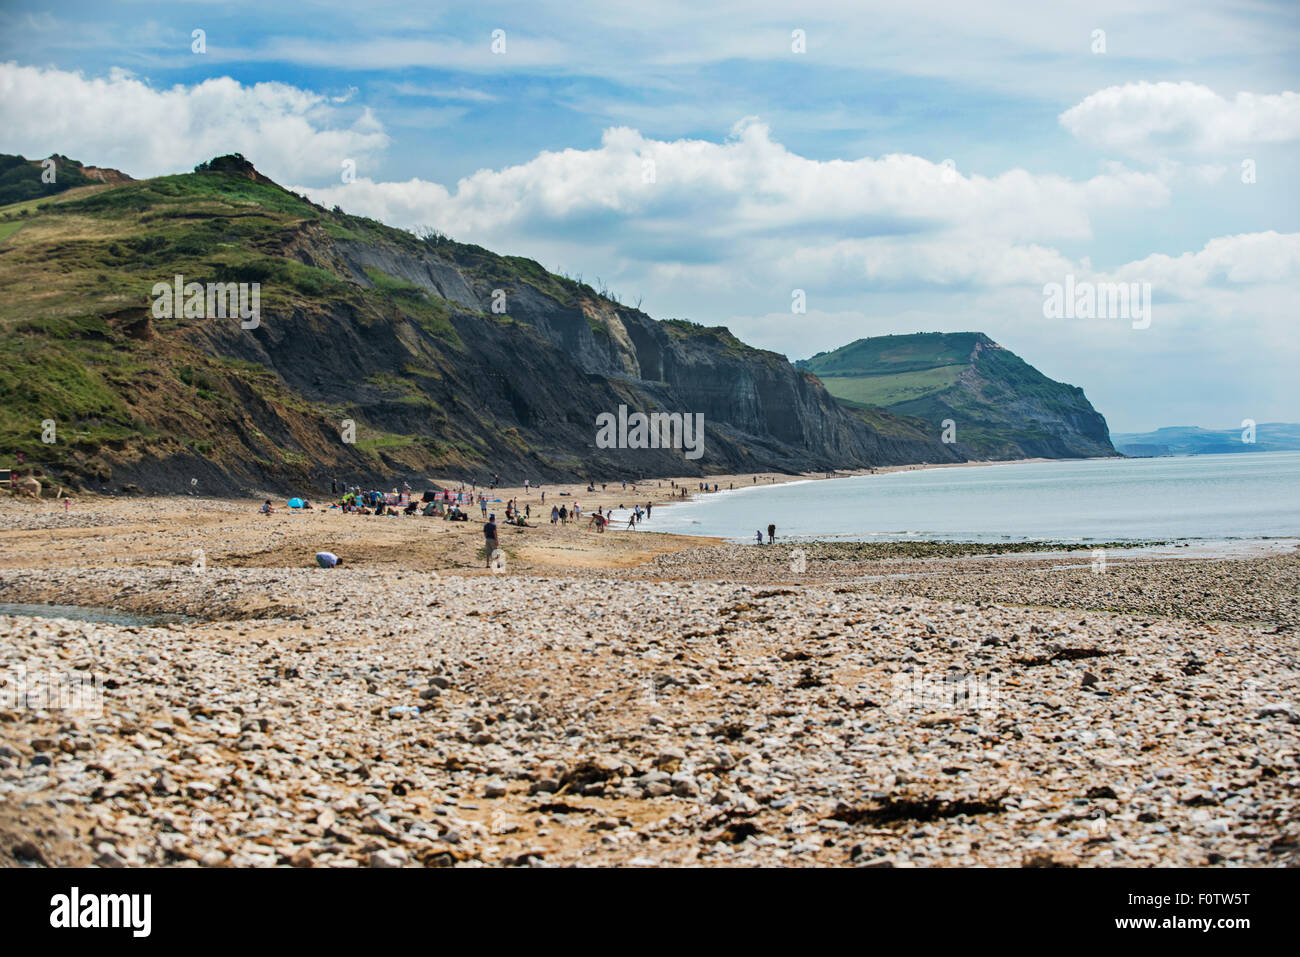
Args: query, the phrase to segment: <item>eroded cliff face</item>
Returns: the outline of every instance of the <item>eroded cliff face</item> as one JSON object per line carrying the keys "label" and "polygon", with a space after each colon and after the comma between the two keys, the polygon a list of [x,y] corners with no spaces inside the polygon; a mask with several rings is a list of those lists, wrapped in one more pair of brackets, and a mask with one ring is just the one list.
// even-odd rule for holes
{"label": "eroded cliff face", "polygon": [[[586,410],[611,411],[622,401],[632,410],[702,413],[709,436],[704,457],[693,465],[706,470],[770,468],[792,470],[850,468],[913,461],[960,461],[961,452],[899,421],[896,434],[887,438],[840,407],[815,377],[798,371],[781,355],[746,346],[723,329],[707,329],[680,322],[661,323],[640,311],[579,292],[567,301],[528,282],[476,269],[477,259],[419,254],[339,242],[332,248],[358,282],[367,282],[365,265],[399,277],[476,315],[458,317],[456,324],[467,343],[478,343],[485,333],[483,317],[492,315],[494,303],[504,303],[505,314],[534,333],[537,341],[521,336],[511,346],[501,345],[500,360],[513,367],[521,362],[520,350],[543,351],[543,343],[578,367],[589,395],[569,399]],[[514,413],[526,427],[542,421],[532,382],[516,376],[511,386]],[[657,460],[647,467],[692,472],[692,462],[640,452],[609,457],[624,469],[637,461]]]}
{"label": "eroded cliff face", "polygon": [[[893,463],[954,461],[963,454],[903,417],[866,417],[842,408],[813,376],[797,371],[780,355],[751,348],[723,329],[652,318],[526,260],[443,239],[427,239],[316,206],[266,180],[241,158],[227,156],[185,176],[131,182],[42,210],[38,217],[83,216],[98,222],[94,249],[34,241],[9,245],[0,256],[0,271],[46,268],[46,280],[79,295],[75,275],[91,260],[140,296],[115,301],[88,298],[74,320],[29,322],[15,330],[22,356],[41,356],[44,343],[63,365],[82,364],[84,395],[68,403],[59,426],[87,434],[78,445],[42,451],[52,473],[93,488],[175,491],[197,478],[204,493],[328,487],[331,476],[365,484],[500,476],[512,482],[857,468]],[[183,274],[187,282],[261,282],[261,321],[252,329],[227,319],[152,316],[147,293],[160,278]],[[704,449],[597,448],[597,417],[620,408],[704,416]],[[14,393],[8,413],[16,421],[45,416],[60,393]],[[356,441],[343,439],[350,422]]]}

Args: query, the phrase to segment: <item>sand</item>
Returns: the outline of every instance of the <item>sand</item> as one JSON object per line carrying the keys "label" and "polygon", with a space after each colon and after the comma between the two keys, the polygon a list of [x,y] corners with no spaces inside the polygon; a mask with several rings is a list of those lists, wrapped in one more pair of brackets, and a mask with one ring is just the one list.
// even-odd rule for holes
{"label": "sand", "polygon": [[[1095,574],[1086,553],[987,554],[985,549],[903,543],[741,546],[709,539],[548,524],[550,503],[578,499],[586,510],[672,496],[670,483],[630,490],[547,489],[546,515],[535,529],[503,528],[504,570],[483,569],[480,524],[328,513],[256,515],[257,502],[175,498],[80,498],[70,505],[0,501],[0,601],[95,605],[193,618],[161,627],[0,616],[0,863],[190,866],[657,866],[1272,865],[1300,863],[1300,660],[1293,631],[1300,618],[1300,558],[1293,549],[1261,557],[1179,559],[1125,552]],[[74,700],[15,697],[20,673],[29,692],[44,680],[88,678]],[[315,569],[311,556],[323,547],[346,557],[343,569]],[[539,493],[501,492],[539,507]]]}

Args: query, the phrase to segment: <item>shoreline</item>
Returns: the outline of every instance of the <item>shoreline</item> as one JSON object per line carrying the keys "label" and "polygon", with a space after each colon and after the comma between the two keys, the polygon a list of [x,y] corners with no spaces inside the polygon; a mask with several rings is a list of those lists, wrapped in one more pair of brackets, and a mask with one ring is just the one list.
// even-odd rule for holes
{"label": "shoreline", "polygon": [[[1300,816],[1300,778],[1277,755],[1294,746],[1300,678],[1291,666],[1300,613],[1300,551],[1263,557],[1110,555],[1103,575],[1090,568],[1088,550],[992,554],[977,544],[818,542],[757,547],[671,533],[587,532],[584,524],[501,529],[507,564],[499,575],[484,568],[480,524],[328,513],[257,515],[257,502],[182,497],[0,505],[0,603],[104,607],[138,617],[182,613],[193,620],[117,622],[0,614],[0,674],[95,676],[100,708],[83,713],[0,695],[0,866],[21,864],[10,849],[31,846],[52,866],[773,866],[1015,866],[1046,861],[1087,866],[1261,866],[1283,863],[1284,823]],[[936,802],[967,801],[981,812],[918,820],[891,814]],[[589,494],[579,491],[551,501],[632,502],[631,486]],[[311,555],[324,545],[347,559],[344,568],[315,568]],[[670,481],[637,489],[636,500],[673,494]],[[978,694],[951,696],[953,675]]]}

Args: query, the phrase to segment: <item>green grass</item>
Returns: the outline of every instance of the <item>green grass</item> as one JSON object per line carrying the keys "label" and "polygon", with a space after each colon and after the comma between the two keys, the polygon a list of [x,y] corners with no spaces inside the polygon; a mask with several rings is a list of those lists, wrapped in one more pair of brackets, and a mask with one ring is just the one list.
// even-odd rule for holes
{"label": "green grass", "polygon": [[366,438],[358,438],[355,444],[358,449],[365,451],[375,451],[401,449],[411,446],[417,441],[417,436],[401,435],[390,433],[380,433],[374,436]]}
{"label": "green grass", "polygon": [[821,377],[893,374],[967,363],[976,344],[983,336],[979,333],[926,333],[884,336],[861,339],[828,353],[822,353],[797,363],[798,367],[814,372]]}
{"label": "green grass", "polygon": [[377,292],[383,296],[398,313],[405,315],[442,344],[458,350],[464,350],[463,341],[451,321],[451,310],[446,301],[438,297],[432,296],[422,288],[376,268],[367,266],[364,270]]}
{"label": "green grass", "polygon": [[837,398],[852,404],[886,407],[921,398],[951,388],[958,380],[965,366],[951,365],[938,368],[888,375],[838,377],[834,376],[822,376],[822,381],[830,393]]}

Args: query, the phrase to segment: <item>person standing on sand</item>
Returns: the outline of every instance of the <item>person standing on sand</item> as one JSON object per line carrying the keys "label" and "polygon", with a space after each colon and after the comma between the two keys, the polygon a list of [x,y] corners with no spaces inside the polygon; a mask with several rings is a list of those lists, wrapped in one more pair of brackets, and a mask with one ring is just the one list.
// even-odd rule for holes
{"label": "person standing on sand", "polygon": [[493,553],[498,547],[498,530],[495,521],[495,514],[491,514],[482,529],[485,537],[486,567],[491,567]]}
{"label": "person standing on sand", "polygon": [[561,504],[559,516],[561,523],[567,525],[568,517],[568,511],[567,506]]}
{"label": "person standing on sand", "polygon": [[559,517],[559,512],[557,507],[554,504],[551,511],[551,524],[557,524]]}
{"label": "person standing on sand", "polygon": [[775,529],[775,524],[768,524],[768,534],[769,544],[774,543]]}
{"label": "person standing on sand", "polygon": [[763,535],[761,531],[756,530],[756,544],[763,545]]}
{"label": "person standing on sand", "polygon": [[651,516],[652,506],[652,502],[648,501],[646,506],[645,513],[648,520]]}

